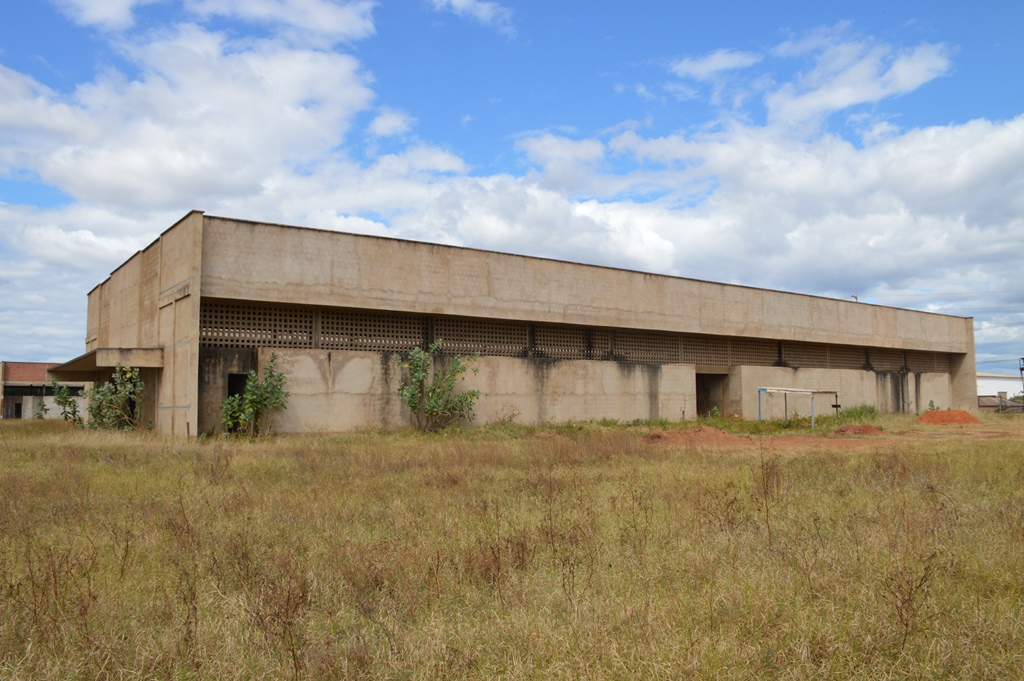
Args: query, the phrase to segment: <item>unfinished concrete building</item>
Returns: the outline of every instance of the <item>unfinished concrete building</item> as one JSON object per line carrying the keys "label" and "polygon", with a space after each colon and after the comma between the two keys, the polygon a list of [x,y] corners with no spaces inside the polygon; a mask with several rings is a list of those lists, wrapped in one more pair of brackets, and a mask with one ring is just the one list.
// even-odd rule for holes
{"label": "unfinished concrete building", "polygon": [[[393,356],[442,337],[446,353],[479,356],[465,386],[479,388],[478,423],[509,417],[525,423],[594,419],[685,419],[712,410],[757,419],[758,389],[765,386],[835,391],[844,406],[868,404],[885,411],[920,411],[932,403],[938,407],[976,410],[973,320],[847,301],[463,248],[215,217],[194,210],[89,292],[86,353],[50,372],[66,380],[105,380],[117,363],[141,367],[147,388],[142,415],[161,433],[193,434],[219,431],[222,400],[243,388],[245,374],[276,352],[291,395],[287,410],[274,419],[276,432],[339,431],[365,426],[399,427],[412,419],[396,395],[401,376]],[[782,418],[781,397],[765,396],[764,416]],[[787,394],[789,412],[809,413],[808,398]]]}

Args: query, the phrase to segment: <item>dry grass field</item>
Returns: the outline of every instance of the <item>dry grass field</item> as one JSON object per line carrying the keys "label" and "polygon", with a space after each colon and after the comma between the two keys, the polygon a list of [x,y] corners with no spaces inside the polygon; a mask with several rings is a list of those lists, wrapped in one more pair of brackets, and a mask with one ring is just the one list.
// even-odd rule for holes
{"label": "dry grass field", "polygon": [[979,426],[925,426],[908,417],[874,420],[884,435],[841,437],[827,418],[816,431],[724,422],[524,428],[509,425],[425,435],[408,432],[193,441],[73,430],[48,422],[0,422],[0,679],[512,678],[843,678],[1024,678],[1024,421],[988,415]]}

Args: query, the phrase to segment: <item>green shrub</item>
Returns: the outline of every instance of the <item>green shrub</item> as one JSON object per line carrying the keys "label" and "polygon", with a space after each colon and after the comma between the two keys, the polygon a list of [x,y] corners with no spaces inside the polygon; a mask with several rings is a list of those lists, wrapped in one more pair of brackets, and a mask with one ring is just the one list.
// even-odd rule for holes
{"label": "green shrub", "polygon": [[244,434],[253,437],[269,431],[273,414],[286,408],[289,394],[284,388],[287,377],[275,367],[277,359],[276,353],[271,353],[261,381],[258,377],[256,371],[252,370],[248,374],[243,394],[230,396],[222,403],[222,422],[228,431]]}
{"label": "green shrub", "polygon": [[117,364],[109,382],[95,385],[88,393],[89,428],[97,429],[130,430],[136,429],[139,425],[141,401],[145,387],[138,368],[127,367]]}
{"label": "green shrub", "polygon": [[[459,393],[455,392],[458,386],[465,378],[465,373],[470,369],[459,355],[454,355],[446,365],[435,368],[431,377],[432,358],[440,353],[443,343],[443,339],[436,339],[425,351],[418,347],[412,349],[404,361],[396,356],[402,367],[410,370],[410,380],[399,387],[398,394],[403,403],[411,409],[416,419],[417,428],[424,431],[440,429],[462,420],[469,421],[474,417],[474,406],[481,393],[477,390],[470,390]],[[479,369],[473,368],[472,372],[476,374]]]}
{"label": "green shrub", "polygon": [[53,379],[52,384],[55,404],[61,409],[61,416],[62,420],[74,423],[75,425],[82,426],[82,418],[78,410],[78,402],[71,394],[69,386],[60,386],[57,381]]}

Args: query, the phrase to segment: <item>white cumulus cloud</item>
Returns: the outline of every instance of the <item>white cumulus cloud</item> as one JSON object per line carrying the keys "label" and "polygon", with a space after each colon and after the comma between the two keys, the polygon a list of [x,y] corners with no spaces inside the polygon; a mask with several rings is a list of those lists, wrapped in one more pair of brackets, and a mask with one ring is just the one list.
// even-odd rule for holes
{"label": "white cumulus cloud", "polygon": [[415,123],[415,119],[408,114],[403,112],[384,107],[370,124],[369,129],[372,134],[379,137],[386,137],[404,134],[410,130]]}
{"label": "white cumulus cloud", "polygon": [[722,73],[728,71],[746,68],[754,65],[761,61],[762,57],[757,53],[724,49],[720,49],[701,57],[689,57],[676,60],[671,65],[670,69],[674,74],[683,78],[690,78],[703,81],[712,79]]}
{"label": "white cumulus cloud", "polygon": [[113,30],[120,30],[128,28],[134,23],[133,9],[137,6],[155,3],[159,0],[57,0],[57,6],[70,18],[79,24]]}
{"label": "white cumulus cloud", "polygon": [[815,68],[799,76],[795,82],[786,83],[766,96],[765,101],[771,120],[785,124],[798,124],[860,104],[877,102],[885,98],[908,93],[928,82],[947,73],[951,65],[948,47],[942,44],[923,44],[907,50],[898,50],[890,46],[866,41],[847,41],[822,45],[817,55]]}
{"label": "white cumulus cloud", "polygon": [[461,17],[469,17],[486,26],[494,28],[499,32],[509,37],[515,37],[517,32],[513,20],[513,11],[499,3],[486,0],[429,0],[436,11],[447,10]]}
{"label": "white cumulus cloud", "polygon": [[272,41],[256,42],[243,52],[233,48],[224,36],[195,26],[183,26],[159,39],[123,48],[142,73],[133,81],[116,72],[79,87],[71,97],[61,97],[9,72],[0,72],[0,87],[20,95],[0,105],[0,122],[14,116],[20,123],[6,125],[11,141],[0,159],[29,168],[46,181],[80,200],[122,205],[151,206],[189,205],[216,197],[258,192],[265,175],[277,167],[313,162],[342,141],[353,117],[368,106],[373,98],[357,61],[346,54],[289,48]]}
{"label": "white cumulus cloud", "polygon": [[347,2],[336,2],[332,0],[185,0],[187,8],[203,19],[213,16],[232,17],[279,27],[289,27],[300,30],[307,36],[312,34],[325,36],[337,41],[362,39],[374,34],[375,28],[371,13],[376,3],[372,0],[355,0]]}

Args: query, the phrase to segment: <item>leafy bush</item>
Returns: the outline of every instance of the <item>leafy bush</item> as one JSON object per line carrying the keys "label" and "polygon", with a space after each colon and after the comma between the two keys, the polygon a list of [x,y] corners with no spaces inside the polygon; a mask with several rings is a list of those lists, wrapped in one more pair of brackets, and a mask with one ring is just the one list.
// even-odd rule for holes
{"label": "leafy bush", "polygon": [[[462,420],[471,420],[474,416],[474,404],[481,394],[477,389],[456,393],[457,386],[465,380],[465,373],[470,369],[458,354],[453,356],[447,364],[436,367],[431,378],[432,358],[440,353],[443,343],[443,339],[436,339],[425,351],[418,347],[411,350],[406,360],[401,362],[401,366],[410,370],[410,381],[399,387],[398,394],[403,403],[411,409],[416,419],[417,427],[423,431],[440,429]],[[479,370],[473,367],[472,371],[475,375]]]}
{"label": "leafy bush", "polygon": [[286,376],[276,368],[277,353],[271,353],[261,381],[255,370],[248,373],[243,394],[230,396],[222,403],[222,422],[228,431],[240,433],[253,437],[269,431],[273,413],[286,409],[289,393],[284,389]]}
{"label": "leafy bush", "polygon": [[89,427],[98,429],[131,430],[138,428],[140,417],[140,404],[145,387],[138,368],[126,367],[119,364],[115,368],[113,375],[108,382],[94,385],[87,394],[88,402]]}
{"label": "leafy bush", "polygon": [[78,402],[71,394],[69,386],[60,386],[57,381],[53,379],[52,386],[54,397],[54,401],[61,410],[61,416],[62,420],[71,422],[78,426],[82,426],[82,418],[78,410]]}

